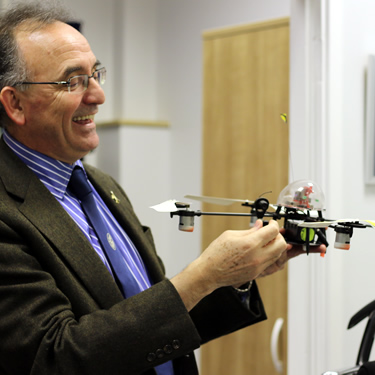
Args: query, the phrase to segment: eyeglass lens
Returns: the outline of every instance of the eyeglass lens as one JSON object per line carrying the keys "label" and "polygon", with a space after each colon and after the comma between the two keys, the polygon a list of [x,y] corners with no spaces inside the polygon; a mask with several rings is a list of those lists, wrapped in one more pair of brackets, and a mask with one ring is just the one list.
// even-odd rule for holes
{"label": "eyeglass lens", "polygon": [[85,75],[81,75],[73,77],[69,80],[68,89],[69,92],[81,92],[86,90],[88,86],[89,80],[89,78],[93,78],[96,82],[102,85],[105,83],[106,75],[106,70],[107,69],[103,68],[96,71],[92,74],[92,76]]}

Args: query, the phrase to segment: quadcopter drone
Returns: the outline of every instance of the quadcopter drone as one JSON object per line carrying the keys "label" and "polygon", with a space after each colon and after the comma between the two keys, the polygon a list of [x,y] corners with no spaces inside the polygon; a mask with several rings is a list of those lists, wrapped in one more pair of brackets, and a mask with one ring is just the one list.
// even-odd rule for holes
{"label": "quadcopter drone", "polygon": [[[307,180],[298,180],[286,186],[279,195],[276,205],[270,204],[266,198],[260,197],[254,201],[235,199],[219,198],[203,196],[186,195],[185,198],[213,204],[228,205],[239,203],[244,207],[250,208],[250,212],[245,213],[219,212],[206,212],[190,210],[190,203],[179,202],[175,200],[170,200],[151,207],[159,212],[169,212],[171,217],[179,215],[179,230],[189,232],[194,231],[194,218],[206,215],[225,216],[250,216],[250,227],[254,224],[257,219],[269,218],[275,220],[285,219],[283,225],[285,229],[284,237],[287,243],[302,245],[308,255],[311,247],[323,245],[329,246],[326,237],[326,228],[333,228],[336,233],[334,248],[349,250],[350,242],[354,228],[375,227],[375,221],[353,219],[331,220],[323,218],[325,199],[321,188],[314,182]],[[265,226],[268,221],[263,221]]]}

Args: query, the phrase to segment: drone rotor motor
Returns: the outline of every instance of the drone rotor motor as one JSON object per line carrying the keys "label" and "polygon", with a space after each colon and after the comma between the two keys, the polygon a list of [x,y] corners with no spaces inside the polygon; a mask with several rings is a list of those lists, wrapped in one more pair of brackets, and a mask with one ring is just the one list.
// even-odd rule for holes
{"label": "drone rotor motor", "polygon": [[350,239],[352,235],[353,231],[354,230],[350,227],[338,225],[333,229],[335,229],[336,235],[334,246],[335,248],[345,250],[349,250],[350,248]]}
{"label": "drone rotor motor", "polygon": [[178,227],[180,231],[189,232],[193,232],[194,228],[194,212],[189,211],[185,211],[179,218],[179,227]]}

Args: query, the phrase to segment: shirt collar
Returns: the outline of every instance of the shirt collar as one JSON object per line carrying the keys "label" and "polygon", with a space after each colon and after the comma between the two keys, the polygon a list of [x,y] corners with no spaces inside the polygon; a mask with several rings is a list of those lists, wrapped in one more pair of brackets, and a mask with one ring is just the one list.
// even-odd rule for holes
{"label": "shirt collar", "polygon": [[81,161],[79,160],[72,164],[59,161],[41,153],[31,149],[16,140],[4,129],[3,136],[5,142],[16,155],[32,170],[54,196],[59,199],[63,199],[73,170],[75,166],[80,166],[85,171]]}

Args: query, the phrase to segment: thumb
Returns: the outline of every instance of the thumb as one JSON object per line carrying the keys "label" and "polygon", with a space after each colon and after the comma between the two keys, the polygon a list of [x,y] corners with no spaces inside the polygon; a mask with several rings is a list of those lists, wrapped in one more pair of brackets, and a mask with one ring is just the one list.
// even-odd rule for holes
{"label": "thumb", "polygon": [[258,219],[251,228],[250,231],[251,233],[256,231],[263,227],[263,221],[260,219]]}

